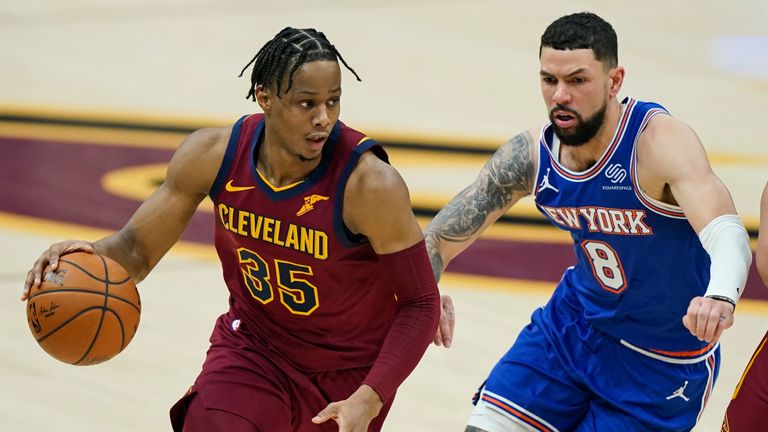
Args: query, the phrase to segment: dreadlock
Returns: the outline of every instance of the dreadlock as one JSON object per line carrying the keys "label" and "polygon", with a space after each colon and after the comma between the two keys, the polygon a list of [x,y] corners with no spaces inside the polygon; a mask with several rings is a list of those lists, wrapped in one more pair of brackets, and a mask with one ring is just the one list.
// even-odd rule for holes
{"label": "dreadlock", "polygon": [[335,61],[340,60],[345,67],[354,74],[358,81],[361,81],[360,77],[345,61],[334,45],[330,43],[324,34],[313,29],[298,29],[290,27],[286,27],[262,47],[248,64],[244,67],[239,76],[240,78],[252,63],[254,65],[251,75],[251,87],[246,97],[256,101],[256,87],[260,85],[268,88],[274,84],[279,98],[282,80],[287,71],[288,82],[285,92],[291,89],[294,74],[301,65],[314,61],[322,60]]}

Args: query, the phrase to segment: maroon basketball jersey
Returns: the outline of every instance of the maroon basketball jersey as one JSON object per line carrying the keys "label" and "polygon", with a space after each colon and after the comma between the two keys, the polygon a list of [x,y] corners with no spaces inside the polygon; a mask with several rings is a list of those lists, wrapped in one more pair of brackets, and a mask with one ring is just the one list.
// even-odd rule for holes
{"label": "maroon basketball jersey", "polygon": [[224,278],[229,289],[231,310],[258,339],[254,344],[266,343],[302,371],[315,372],[367,366],[373,364],[397,310],[393,287],[388,286],[377,265],[378,257],[365,238],[351,234],[342,222],[342,208],[346,183],[361,154],[371,149],[386,162],[386,155],[381,147],[361,133],[337,122],[324,146],[320,164],[304,181],[284,187],[273,187],[255,168],[264,133],[264,118],[261,113],[241,118],[235,125],[222,164],[210,193],[215,206],[215,246],[222,264]]}
{"label": "maroon basketball jersey", "polygon": [[744,432],[763,431],[768,429],[768,345],[768,332],[767,332],[753,354],[733,394],[731,401],[728,405],[720,432]]}

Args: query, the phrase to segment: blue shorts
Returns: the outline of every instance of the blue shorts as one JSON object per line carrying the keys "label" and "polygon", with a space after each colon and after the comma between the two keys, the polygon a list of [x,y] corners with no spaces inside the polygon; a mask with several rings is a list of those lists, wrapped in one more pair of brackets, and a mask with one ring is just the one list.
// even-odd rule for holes
{"label": "blue shorts", "polygon": [[523,329],[514,344],[495,366],[474,400],[541,431],[688,431],[694,427],[710,395],[719,370],[719,347],[703,360],[688,364],[672,363],[652,358],[622,345],[620,341],[608,335],[584,321],[577,310],[564,302],[553,298],[548,305],[535,311],[528,326]]}

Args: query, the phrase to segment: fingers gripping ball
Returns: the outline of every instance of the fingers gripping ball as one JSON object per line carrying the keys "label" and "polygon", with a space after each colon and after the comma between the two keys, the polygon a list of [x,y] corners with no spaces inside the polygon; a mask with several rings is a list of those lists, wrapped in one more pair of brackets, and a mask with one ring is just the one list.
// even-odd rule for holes
{"label": "fingers gripping ball", "polygon": [[75,365],[94,365],[110,359],[122,351],[132,339],[138,327],[141,307],[139,295],[135,284],[124,268],[109,258],[101,255],[78,252],[60,257],[58,269],[54,273],[49,266],[44,270],[41,285],[32,289],[27,304],[27,318],[30,329],[37,342],[51,356],[63,362]]}

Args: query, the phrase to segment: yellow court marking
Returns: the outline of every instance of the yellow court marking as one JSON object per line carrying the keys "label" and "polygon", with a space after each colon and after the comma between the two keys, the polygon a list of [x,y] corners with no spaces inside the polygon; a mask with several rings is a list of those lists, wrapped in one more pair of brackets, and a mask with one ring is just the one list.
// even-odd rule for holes
{"label": "yellow court marking", "polygon": [[175,149],[188,134],[173,132],[160,132],[117,129],[110,129],[71,125],[30,124],[18,122],[0,121],[0,129],[2,136],[24,139],[37,139],[58,142],[66,142],[74,144],[82,144],[161,149]]}
{"label": "yellow court marking", "polygon": [[708,156],[712,165],[721,166],[731,165],[734,166],[755,166],[763,168],[768,165],[768,156],[762,155],[737,154],[711,153]]}
{"label": "yellow court marking", "polygon": [[[154,192],[165,177],[167,166],[166,162],[157,164],[141,165],[114,170],[103,176],[101,180],[101,187],[106,191],[116,196],[142,202]],[[204,199],[201,203],[198,208],[203,211],[213,213],[213,203],[208,199]]]}
{"label": "yellow court marking", "polygon": [[[80,239],[88,241],[95,241],[114,233],[114,231],[69,223],[52,221],[47,219],[28,216],[21,216],[9,213],[0,212],[0,227],[8,228],[17,232],[22,232],[34,235],[40,235],[54,238],[56,242],[67,239]],[[170,251],[192,258],[211,260],[217,259],[217,255],[213,246],[179,240]]]}
{"label": "yellow court marking", "polygon": [[[43,117],[79,121],[138,123],[157,126],[197,128],[204,127],[224,127],[235,123],[236,118],[197,117],[189,115],[182,116],[163,113],[152,113],[111,109],[104,109],[100,107],[83,107],[65,106],[50,104],[6,104],[0,103],[0,113],[22,117]],[[354,127],[361,131],[376,131],[376,133],[365,133],[378,141],[401,142],[411,142],[417,144],[428,144],[438,142],[450,147],[462,147],[483,148],[491,152],[505,142],[506,138],[502,140],[490,137],[465,136],[430,134],[408,131],[379,130],[372,128]]]}
{"label": "yellow court marking", "polygon": [[552,293],[556,285],[556,282],[537,281],[474,275],[463,274],[447,272],[441,278],[440,285],[445,284],[471,290],[476,289],[498,291],[502,291],[512,293],[523,293],[537,295],[548,295]]}
{"label": "yellow court marking", "polygon": [[741,299],[738,303],[738,307],[735,316],[738,320],[738,316],[742,314],[755,314],[764,315],[768,314],[768,301],[764,300],[748,299]]}
{"label": "yellow court marking", "polygon": [[146,124],[161,127],[188,128],[192,129],[201,127],[201,125],[218,127],[233,124],[234,120],[230,118],[222,118],[216,119],[208,116],[203,117],[188,115],[178,115],[163,113],[150,113],[141,111],[105,109],[101,107],[79,107],[49,104],[44,105],[19,103],[9,104],[0,103],[0,113],[7,115],[21,117],[39,117],[78,121],[91,121],[103,123],[117,123],[130,124],[135,123]]}
{"label": "yellow court marking", "polygon": [[386,149],[393,163],[396,167],[407,166],[413,166],[423,168],[437,168],[445,170],[456,169],[468,169],[479,172],[482,167],[488,159],[490,155],[478,154],[469,154],[454,152],[443,152],[427,150],[391,147]]}
{"label": "yellow court marking", "polygon": [[111,171],[104,175],[101,180],[101,185],[104,190],[114,195],[138,201],[143,201],[156,190],[160,182],[164,181],[168,163],[159,163],[158,164],[140,165]]}
{"label": "yellow court marking", "polygon": [[487,150],[490,154],[507,141],[509,138],[498,139],[494,137],[486,136],[472,136],[446,135],[438,133],[425,133],[414,131],[399,130],[401,131],[390,129],[384,130],[375,128],[363,128],[367,134],[380,142],[401,142],[427,146],[439,143],[441,146],[458,148],[465,147],[476,149]]}

